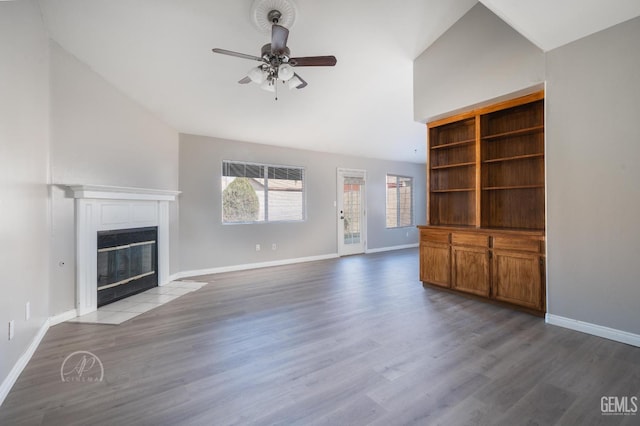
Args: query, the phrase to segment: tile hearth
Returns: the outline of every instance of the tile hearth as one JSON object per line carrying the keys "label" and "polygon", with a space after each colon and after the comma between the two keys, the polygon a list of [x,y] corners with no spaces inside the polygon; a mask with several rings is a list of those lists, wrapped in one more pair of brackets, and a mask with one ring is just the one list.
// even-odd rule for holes
{"label": "tile hearth", "polygon": [[67,322],[101,324],[118,325],[143,313],[160,306],[183,295],[197,290],[207,284],[206,282],[186,281],[172,281],[160,287],[156,287],[99,308],[98,310],[67,321]]}

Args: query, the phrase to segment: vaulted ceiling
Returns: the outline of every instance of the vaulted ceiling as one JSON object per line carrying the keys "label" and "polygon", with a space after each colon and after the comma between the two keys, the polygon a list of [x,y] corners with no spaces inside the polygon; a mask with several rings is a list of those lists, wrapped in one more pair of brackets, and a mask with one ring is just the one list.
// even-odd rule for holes
{"label": "vaulted ceiling", "polygon": [[[297,6],[297,18],[290,32],[288,45],[294,56],[335,55],[339,61],[334,68],[306,68],[297,70],[309,84],[305,89],[291,91],[280,85],[278,98],[254,85],[236,84],[255,64],[251,61],[213,54],[211,48],[218,47],[259,56],[261,46],[270,40],[252,25],[250,11],[253,0],[40,0],[43,16],[51,38],[124,93],[151,111],[179,132],[321,151],[424,163],[425,155],[425,125],[413,121],[413,60],[475,4],[476,0],[405,0],[401,2],[384,0],[293,0]],[[549,50],[640,15],[640,0],[481,0],[485,5],[542,50]]]}

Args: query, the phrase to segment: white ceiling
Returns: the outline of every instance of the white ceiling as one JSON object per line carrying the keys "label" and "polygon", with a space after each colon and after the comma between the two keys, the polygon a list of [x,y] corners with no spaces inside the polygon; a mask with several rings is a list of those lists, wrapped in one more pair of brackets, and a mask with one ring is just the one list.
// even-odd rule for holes
{"label": "white ceiling", "polygon": [[[39,0],[51,38],[123,92],[150,110],[179,132],[321,151],[423,163],[425,159],[425,125],[413,122],[413,60],[475,4],[476,0],[407,0],[393,2],[386,0],[295,0],[298,12],[288,43],[293,56],[335,55],[339,61],[334,68],[301,68],[296,71],[310,84],[305,89],[291,91],[281,86],[278,100],[253,84],[241,85],[236,83],[255,64],[251,61],[213,54],[210,48],[217,47],[259,56],[260,48],[270,38],[254,28],[250,16],[251,0]],[[486,6],[542,49],[548,50],[639,15],[640,0],[482,0]]]}
{"label": "white ceiling", "polygon": [[640,0],[482,0],[482,3],[494,13],[544,51],[548,51],[633,18],[640,15]]}

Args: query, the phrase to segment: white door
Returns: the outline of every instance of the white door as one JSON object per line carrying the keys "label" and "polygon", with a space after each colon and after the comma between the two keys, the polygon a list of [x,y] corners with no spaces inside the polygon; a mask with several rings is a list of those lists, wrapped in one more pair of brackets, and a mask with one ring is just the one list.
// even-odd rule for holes
{"label": "white door", "polygon": [[366,246],[366,200],[365,193],[366,171],[362,170],[338,169],[337,180],[338,254],[341,256],[364,253]]}

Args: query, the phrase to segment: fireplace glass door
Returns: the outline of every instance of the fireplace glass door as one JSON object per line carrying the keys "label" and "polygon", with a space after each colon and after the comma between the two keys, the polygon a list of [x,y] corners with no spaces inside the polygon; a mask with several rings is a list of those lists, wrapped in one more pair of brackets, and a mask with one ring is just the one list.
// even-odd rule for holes
{"label": "fireplace glass door", "polygon": [[98,307],[148,289],[157,286],[157,228],[152,228],[140,228],[124,230],[98,232],[97,276],[98,296]]}

